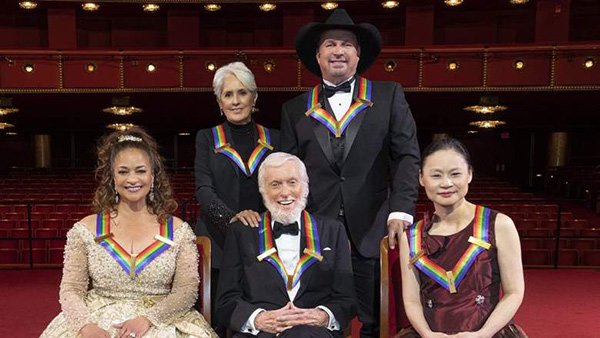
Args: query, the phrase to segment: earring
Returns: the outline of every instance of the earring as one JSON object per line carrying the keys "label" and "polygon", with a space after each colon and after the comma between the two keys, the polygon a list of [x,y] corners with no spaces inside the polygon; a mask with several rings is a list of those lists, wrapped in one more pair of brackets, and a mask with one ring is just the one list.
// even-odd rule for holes
{"label": "earring", "polygon": [[116,190],[116,185],[114,180],[113,179],[112,184],[111,186],[113,190],[115,193],[115,203],[118,204],[119,202],[119,195],[117,191]]}
{"label": "earring", "polygon": [[253,105],[251,112],[251,113],[255,113],[259,111],[259,109],[254,106]]}
{"label": "earring", "polygon": [[119,195],[120,194],[116,193],[115,198],[115,203],[118,204],[119,202]]}
{"label": "earring", "polygon": [[148,197],[151,202],[153,202],[155,198],[155,192],[154,183],[153,181]]}
{"label": "earring", "polygon": [[220,109],[220,115],[223,116],[224,114],[223,108],[222,110],[220,107],[219,111]]}

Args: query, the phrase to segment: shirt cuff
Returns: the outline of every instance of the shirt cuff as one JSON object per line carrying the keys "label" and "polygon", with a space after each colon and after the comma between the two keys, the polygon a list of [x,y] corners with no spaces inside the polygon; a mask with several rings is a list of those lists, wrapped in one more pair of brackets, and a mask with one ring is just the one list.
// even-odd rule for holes
{"label": "shirt cuff", "polygon": [[340,323],[336,320],[334,315],[333,314],[327,307],[321,305],[316,307],[326,312],[327,313],[329,317],[329,321],[327,327],[328,330],[332,331],[336,331],[340,330]]}
{"label": "shirt cuff", "polygon": [[256,329],[255,324],[255,320],[258,314],[267,310],[260,308],[258,308],[250,315],[248,319],[241,328],[240,331],[243,333],[248,333],[256,336],[261,331]]}
{"label": "shirt cuff", "polygon": [[402,212],[393,212],[389,214],[388,221],[395,219],[397,219],[405,221],[411,224],[413,224],[414,219],[412,215]]}

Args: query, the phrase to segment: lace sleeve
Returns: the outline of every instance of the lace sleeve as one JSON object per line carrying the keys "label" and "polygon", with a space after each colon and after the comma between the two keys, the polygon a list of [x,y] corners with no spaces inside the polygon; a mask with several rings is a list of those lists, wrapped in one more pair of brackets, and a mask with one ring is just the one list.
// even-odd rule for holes
{"label": "lace sleeve", "polygon": [[182,232],[181,240],[179,242],[179,249],[176,260],[176,267],[170,294],[159,302],[153,307],[147,310],[144,315],[152,322],[152,324],[158,327],[170,322],[178,316],[191,309],[195,304],[198,294],[199,281],[198,266],[199,257],[196,245],[196,237],[187,223],[180,225],[184,229],[176,229]]}
{"label": "lace sleeve", "polygon": [[84,299],[87,293],[89,280],[87,262],[87,254],[85,244],[78,229],[81,225],[76,225],[67,234],[67,241],[64,252],[64,257],[63,274],[60,286],[59,298],[63,313],[67,318],[72,330],[77,332],[85,325],[93,322],[88,312]]}
{"label": "lace sleeve", "polygon": [[218,228],[221,232],[226,233],[230,223],[229,223],[231,219],[235,216],[235,212],[228,208],[221,200],[215,198],[208,208],[207,215],[209,222]]}

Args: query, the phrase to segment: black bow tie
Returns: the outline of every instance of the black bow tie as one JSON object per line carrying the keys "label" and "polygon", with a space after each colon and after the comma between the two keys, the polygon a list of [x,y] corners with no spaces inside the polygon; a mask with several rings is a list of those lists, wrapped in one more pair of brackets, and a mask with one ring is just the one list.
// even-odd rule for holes
{"label": "black bow tie", "polygon": [[274,239],[278,238],[283,234],[297,235],[299,230],[298,231],[298,226],[297,222],[295,222],[288,224],[284,225],[278,222],[274,222],[273,233]]}
{"label": "black bow tie", "polygon": [[324,84],[324,88],[326,97],[328,98],[332,96],[337,92],[340,91],[349,93],[351,90],[351,80],[349,80],[337,86],[330,86],[326,84]]}

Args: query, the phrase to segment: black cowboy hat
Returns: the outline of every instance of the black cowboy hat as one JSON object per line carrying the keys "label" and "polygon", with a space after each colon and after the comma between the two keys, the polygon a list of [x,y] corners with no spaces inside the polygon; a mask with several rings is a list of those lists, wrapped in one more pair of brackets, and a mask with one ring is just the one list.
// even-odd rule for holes
{"label": "black cowboy hat", "polygon": [[361,74],[371,66],[377,58],[381,50],[382,42],[381,35],[376,27],[368,23],[363,23],[355,24],[345,10],[341,9],[336,9],[325,23],[313,22],[307,24],[301,27],[296,36],[296,50],[300,59],[307,68],[313,73],[320,77],[322,76],[321,71],[316,59],[316,53],[319,46],[319,40],[322,33],[328,30],[337,29],[352,31],[356,36],[361,49],[359,62],[357,66],[357,74]]}

